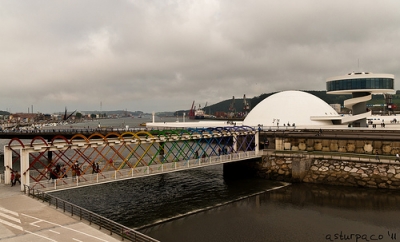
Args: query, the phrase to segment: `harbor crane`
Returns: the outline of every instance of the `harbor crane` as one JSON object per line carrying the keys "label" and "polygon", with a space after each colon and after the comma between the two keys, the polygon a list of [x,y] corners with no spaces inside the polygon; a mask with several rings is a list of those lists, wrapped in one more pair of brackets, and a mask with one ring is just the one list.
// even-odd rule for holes
{"label": "harbor crane", "polygon": [[73,111],[72,113],[68,115],[67,112],[67,107],[65,107],[65,111],[64,115],[63,120],[66,121],[72,116],[73,116],[73,114],[78,110]]}

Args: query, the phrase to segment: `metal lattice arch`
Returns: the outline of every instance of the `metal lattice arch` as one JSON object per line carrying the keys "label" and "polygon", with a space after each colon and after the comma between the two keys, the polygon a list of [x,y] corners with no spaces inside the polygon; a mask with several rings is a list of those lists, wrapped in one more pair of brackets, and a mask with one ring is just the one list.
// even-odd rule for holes
{"label": "metal lattice arch", "polygon": [[5,148],[5,181],[10,181],[10,175],[13,165],[19,166],[21,173],[21,190],[27,185],[39,189],[56,189],[61,187],[65,189],[77,186],[96,184],[114,181],[120,179],[127,179],[173,171],[196,168],[202,166],[219,164],[258,157],[256,146],[258,137],[254,128],[246,126],[234,126],[230,127],[222,127],[175,129],[127,131],[122,133],[113,131],[106,134],[94,133],[88,136],[79,133],[70,138],[60,135],[55,135],[50,141],[38,135],[26,143],[17,138],[12,139]]}
{"label": "metal lattice arch", "polygon": [[261,125],[265,127],[281,127],[290,125],[291,126],[324,126],[333,124],[332,120],[338,119],[340,117],[336,111],[331,106],[321,99],[311,94],[300,91],[284,91],[272,95],[262,101],[256,106],[253,109],[247,116],[243,122],[244,125],[251,126],[257,126]]}
{"label": "metal lattice arch", "polygon": [[362,72],[354,73],[354,72],[347,75],[328,78],[326,84],[327,94],[352,94],[352,98],[344,101],[344,106],[352,110],[352,115],[344,117],[342,120],[342,124],[351,123],[355,126],[364,127],[367,125],[366,118],[371,116],[371,112],[366,109],[366,102],[371,100],[373,94],[395,94],[396,92],[394,88],[394,75],[390,74],[375,74],[367,72]]}

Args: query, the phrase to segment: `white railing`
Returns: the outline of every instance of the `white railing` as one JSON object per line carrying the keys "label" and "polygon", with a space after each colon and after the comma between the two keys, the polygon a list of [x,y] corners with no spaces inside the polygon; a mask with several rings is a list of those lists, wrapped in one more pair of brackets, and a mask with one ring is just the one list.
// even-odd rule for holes
{"label": "white railing", "polygon": [[85,174],[78,177],[70,177],[51,180],[42,180],[37,182],[30,180],[30,187],[36,189],[43,191],[55,190],[72,188],[80,186],[85,186],[116,181],[119,180],[129,179],[153,175],[191,169],[226,163],[258,157],[253,150],[246,152],[241,152],[218,156],[211,156],[203,158],[194,159],[172,162],[161,164],[156,164],[148,166],[144,166],[133,168],[127,168],[111,171],[103,171],[99,173],[89,174]]}

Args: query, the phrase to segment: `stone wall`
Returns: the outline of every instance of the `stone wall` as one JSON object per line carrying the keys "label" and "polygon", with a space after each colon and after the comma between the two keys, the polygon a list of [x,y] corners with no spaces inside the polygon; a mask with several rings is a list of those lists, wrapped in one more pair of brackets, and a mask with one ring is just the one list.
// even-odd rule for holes
{"label": "stone wall", "polygon": [[383,163],[360,163],[343,161],[329,160],[317,160],[316,158],[313,162],[307,174],[302,181],[312,183],[319,183],[337,185],[357,186],[366,187],[379,188],[400,189],[400,163],[393,164]]}
{"label": "stone wall", "polygon": [[317,137],[315,138],[276,138],[275,142],[276,150],[310,151],[334,152],[347,153],[370,154],[374,154],[378,151],[378,154],[389,155],[395,155],[396,153],[400,153],[400,142],[396,141],[357,140],[349,139],[344,140],[332,139],[322,139]]}
{"label": "stone wall", "polygon": [[[292,182],[296,182],[317,183],[334,185],[355,186],[377,188],[400,189],[400,163],[380,163],[356,162],[339,160],[317,159],[310,159],[306,157],[279,157],[272,155],[263,156],[260,161],[252,163],[253,168],[257,171],[257,176],[273,180]],[[304,164],[298,167],[305,170],[299,175],[292,168],[296,167],[294,164]]]}
{"label": "stone wall", "polygon": [[257,176],[272,180],[292,182],[292,163],[293,159],[291,158],[284,159],[284,158],[272,156],[263,156],[261,161],[254,163],[253,163],[255,167],[254,167],[257,172]]}

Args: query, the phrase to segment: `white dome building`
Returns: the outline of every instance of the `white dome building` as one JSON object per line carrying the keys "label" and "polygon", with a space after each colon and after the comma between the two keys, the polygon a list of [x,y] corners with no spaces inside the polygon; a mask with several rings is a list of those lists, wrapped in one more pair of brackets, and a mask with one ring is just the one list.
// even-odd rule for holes
{"label": "white dome building", "polygon": [[296,125],[297,126],[318,126],[333,125],[333,120],[340,120],[341,118],[333,108],[321,99],[311,94],[300,91],[284,91],[272,95],[262,101],[256,106],[252,110],[247,116],[243,122],[243,125],[252,126],[257,126],[261,124],[265,127],[272,126],[282,126],[290,124],[290,126]]}

